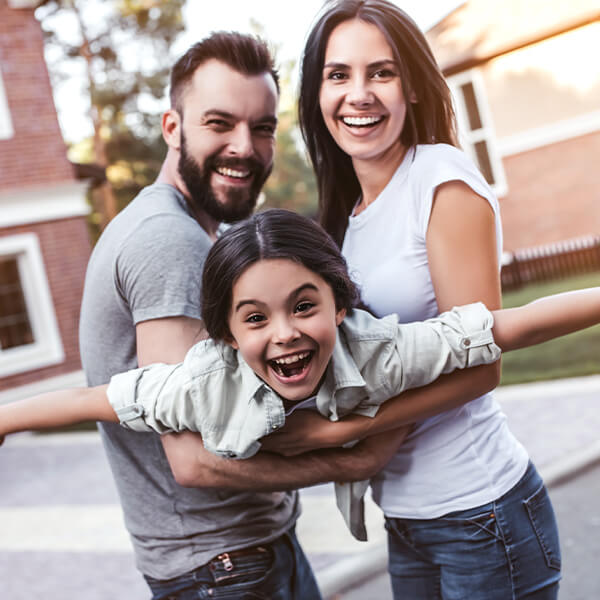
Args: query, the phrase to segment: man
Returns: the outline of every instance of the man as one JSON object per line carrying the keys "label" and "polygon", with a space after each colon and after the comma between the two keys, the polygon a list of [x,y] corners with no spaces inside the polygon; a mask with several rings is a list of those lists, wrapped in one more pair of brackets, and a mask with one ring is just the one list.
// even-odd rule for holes
{"label": "man", "polygon": [[[200,308],[201,276],[204,258],[222,223],[247,218],[272,167],[279,81],[270,55],[264,43],[246,35],[220,32],[193,46],[174,66],[171,77],[171,108],[163,115],[162,126],[168,152],[156,183],[143,190],[106,228],[94,250],[87,271],[80,323],[81,356],[89,385],[105,384],[114,373],[156,362],[179,363],[189,348],[203,336]],[[272,599],[316,599],[320,597],[311,571],[293,532],[300,509],[296,492],[280,492],[346,475],[359,480],[376,471],[392,453],[389,449],[375,453],[367,444],[352,451],[336,450],[310,453],[289,459],[265,453],[247,461],[227,461],[207,454],[197,436],[164,436],[131,432],[110,423],[99,426],[123,506],[126,525],[132,538],[138,565],[153,591],[153,598],[187,598],[200,591],[214,598],[222,590],[241,598],[246,592]],[[192,483],[186,479],[188,463]],[[203,487],[184,487],[178,483]]]}

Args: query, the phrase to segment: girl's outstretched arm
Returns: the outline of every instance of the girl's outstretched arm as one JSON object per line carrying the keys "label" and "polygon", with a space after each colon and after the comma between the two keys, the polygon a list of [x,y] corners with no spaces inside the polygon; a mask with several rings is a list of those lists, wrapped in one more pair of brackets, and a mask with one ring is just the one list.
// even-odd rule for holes
{"label": "girl's outstretched arm", "polygon": [[0,439],[8,434],[23,431],[45,429],[70,425],[82,422],[97,420],[118,422],[117,416],[109,403],[106,393],[107,385],[88,388],[77,388],[40,394],[26,399],[6,404],[0,406]]}
{"label": "girl's outstretched arm", "polygon": [[496,344],[505,352],[541,343],[600,323],[600,287],[585,289],[544,297],[520,307],[492,311],[494,318],[493,334]]}

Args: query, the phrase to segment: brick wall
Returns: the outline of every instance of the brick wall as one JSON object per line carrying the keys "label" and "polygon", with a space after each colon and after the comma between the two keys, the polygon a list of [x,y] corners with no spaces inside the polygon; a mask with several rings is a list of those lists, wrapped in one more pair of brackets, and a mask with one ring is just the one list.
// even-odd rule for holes
{"label": "brick wall", "polygon": [[39,22],[34,17],[33,10],[13,9],[8,7],[6,0],[0,0],[0,66],[14,130],[14,137],[0,141],[0,189],[44,183],[74,180],[73,170],[67,159],[65,148],[58,122],[49,79],[43,53],[43,38]]}
{"label": "brick wall", "polygon": [[39,239],[64,351],[65,359],[61,364],[14,375],[0,378],[0,390],[4,390],[36,381],[70,372],[81,368],[78,344],[78,330],[79,312],[86,266],[90,252],[90,245],[85,217],[72,218],[23,226],[0,229],[0,236],[12,235],[29,232],[35,233]]}
{"label": "brick wall", "polygon": [[600,234],[600,168],[598,164],[600,153],[600,131],[505,158],[504,163],[509,189],[508,195],[500,200],[503,225],[505,250],[511,251],[576,238],[590,234],[595,235]]}

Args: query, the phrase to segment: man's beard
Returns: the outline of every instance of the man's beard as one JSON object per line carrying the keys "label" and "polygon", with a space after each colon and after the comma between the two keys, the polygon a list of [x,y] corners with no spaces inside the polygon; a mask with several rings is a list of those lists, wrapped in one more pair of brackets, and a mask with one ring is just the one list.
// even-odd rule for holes
{"label": "man's beard", "polygon": [[[202,166],[188,153],[185,137],[182,131],[180,154],[178,165],[178,171],[190,195],[188,200],[193,211],[201,210],[216,221],[230,223],[244,219],[250,216],[255,208],[260,191],[272,168],[271,164],[266,166],[253,157],[248,158],[220,157],[218,153],[208,156]],[[234,169],[249,170],[253,179],[249,188],[238,188],[231,186],[222,194],[226,196],[222,202],[217,197],[211,186],[211,176],[216,167],[226,167]]]}

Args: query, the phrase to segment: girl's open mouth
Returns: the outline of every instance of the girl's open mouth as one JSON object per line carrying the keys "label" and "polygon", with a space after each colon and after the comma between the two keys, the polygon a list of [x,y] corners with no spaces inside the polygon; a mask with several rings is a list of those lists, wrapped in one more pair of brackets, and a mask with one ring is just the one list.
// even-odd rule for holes
{"label": "girl's open mouth", "polygon": [[276,359],[269,360],[268,363],[275,373],[281,378],[293,378],[302,375],[306,370],[314,354],[314,351],[304,351],[299,353]]}

